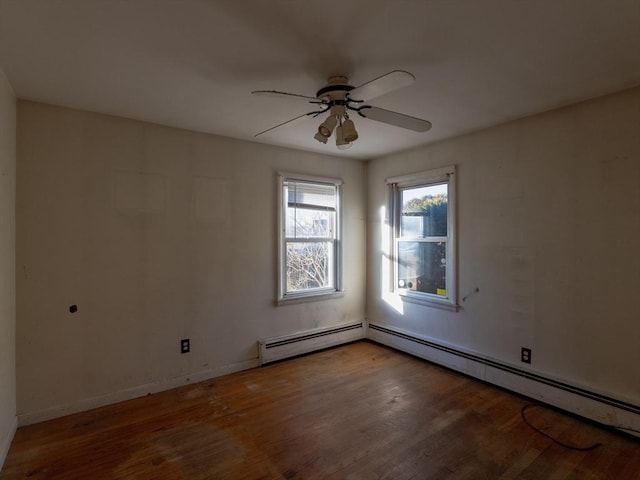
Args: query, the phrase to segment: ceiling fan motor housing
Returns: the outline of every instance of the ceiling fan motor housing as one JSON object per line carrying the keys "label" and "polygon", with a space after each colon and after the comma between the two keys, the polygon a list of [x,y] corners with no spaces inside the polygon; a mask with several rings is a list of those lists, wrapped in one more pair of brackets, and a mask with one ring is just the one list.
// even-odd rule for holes
{"label": "ceiling fan motor housing", "polygon": [[345,101],[347,92],[348,92],[354,89],[354,87],[348,84],[348,80],[347,76],[338,75],[329,77],[327,86],[324,87],[317,91],[316,96],[319,99],[325,99],[330,102],[337,101]]}

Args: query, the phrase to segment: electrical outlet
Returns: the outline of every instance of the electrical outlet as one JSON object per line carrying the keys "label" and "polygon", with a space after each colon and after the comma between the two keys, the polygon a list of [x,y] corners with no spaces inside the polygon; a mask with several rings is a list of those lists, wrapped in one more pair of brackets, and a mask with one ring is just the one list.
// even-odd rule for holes
{"label": "electrical outlet", "polygon": [[521,361],[524,363],[531,364],[531,353],[532,355],[531,349],[523,347],[521,349]]}
{"label": "electrical outlet", "polygon": [[191,352],[190,351],[190,340],[188,339],[182,339],[181,342],[181,352],[182,354]]}

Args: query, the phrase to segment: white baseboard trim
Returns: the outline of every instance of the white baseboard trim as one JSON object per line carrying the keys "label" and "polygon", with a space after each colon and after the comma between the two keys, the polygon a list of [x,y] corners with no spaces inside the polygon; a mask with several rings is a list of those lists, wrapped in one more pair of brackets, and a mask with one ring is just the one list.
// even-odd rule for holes
{"label": "white baseboard trim", "polygon": [[15,415],[11,424],[9,428],[6,432],[0,432],[0,469],[1,471],[5,461],[14,437],[15,433],[17,429],[18,420]]}
{"label": "white baseboard trim", "polygon": [[612,427],[617,428],[626,433],[640,437],[640,407],[627,400],[617,399],[568,382],[531,369],[525,369],[460,349],[454,346],[410,332],[383,324],[368,323],[367,337],[371,340],[433,362],[506,389]]}
{"label": "white baseboard trim", "polygon": [[162,380],[94,397],[83,399],[69,404],[56,406],[38,411],[18,413],[18,425],[23,426],[32,424],[116,403],[179,387],[185,385],[199,382],[260,366],[258,358],[239,362],[176,377]]}
{"label": "white baseboard trim", "polygon": [[354,323],[344,324],[298,332],[293,334],[260,340],[258,343],[260,358],[261,365],[272,362],[326,348],[343,344],[362,339],[366,337],[366,331],[364,322],[356,322]]}

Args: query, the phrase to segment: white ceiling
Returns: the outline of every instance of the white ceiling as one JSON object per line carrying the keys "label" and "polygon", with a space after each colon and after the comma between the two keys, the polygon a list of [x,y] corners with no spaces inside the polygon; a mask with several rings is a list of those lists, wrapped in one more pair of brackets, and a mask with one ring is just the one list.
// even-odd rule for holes
{"label": "white ceiling", "polygon": [[[373,158],[640,84],[640,0],[158,0],[0,0],[0,63],[18,97],[242,139],[361,159]],[[253,96],[251,90],[272,89],[314,96],[330,74],[346,74],[354,87],[394,69],[410,70],[417,78],[414,84],[371,101],[373,105],[430,120],[434,127],[426,133],[417,133],[354,117],[361,138],[347,151],[338,151],[332,142],[322,145],[312,138],[321,119],[306,118],[303,122],[254,139],[253,134],[313,109],[303,101]]]}

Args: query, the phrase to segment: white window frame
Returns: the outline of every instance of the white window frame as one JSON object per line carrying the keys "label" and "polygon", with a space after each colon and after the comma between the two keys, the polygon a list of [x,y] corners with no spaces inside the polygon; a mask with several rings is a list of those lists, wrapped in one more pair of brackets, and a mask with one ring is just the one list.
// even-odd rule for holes
{"label": "white window frame", "polygon": [[[391,259],[392,263],[390,285],[391,291],[397,293],[405,301],[455,311],[459,308],[457,301],[457,253],[456,230],[457,217],[456,210],[456,184],[455,177],[456,169],[453,165],[435,169],[386,179],[389,193],[389,210],[391,214],[391,244],[392,252]],[[411,290],[407,288],[400,288],[398,284],[398,244],[402,214],[401,193],[403,189],[433,185],[447,183],[447,236],[440,239],[446,241],[446,296]]]}
{"label": "white window frame", "polygon": [[[342,242],[341,238],[342,228],[341,220],[342,216],[341,188],[343,183],[340,179],[284,172],[278,172],[278,279],[277,304],[279,305],[339,297],[343,295],[342,274]],[[284,190],[287,183],[292,181],[314,183],[334,186],[336,190],[336,200],[335,223],[333,230],[332,259],[330,276],[333,280],[332,286],[288,292],[286,286],[287,278],[286,253],[287,243],[296,240],[286,237],[286,206]],[[315,239],[310,238],[306,241]]]}

